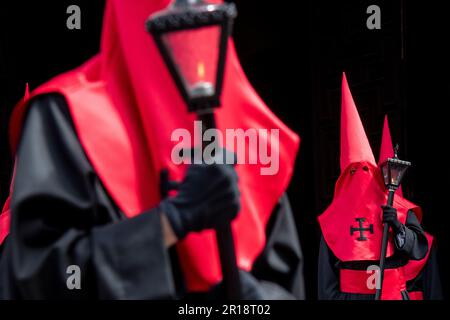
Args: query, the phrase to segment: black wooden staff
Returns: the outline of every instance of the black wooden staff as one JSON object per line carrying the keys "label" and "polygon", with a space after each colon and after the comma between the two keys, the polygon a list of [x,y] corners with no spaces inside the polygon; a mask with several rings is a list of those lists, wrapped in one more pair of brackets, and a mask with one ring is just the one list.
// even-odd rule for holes
{"label": "black wooden staff", "polygon": [[[387,246],[389,237],[389,225],[388,223],[384,223],[382,243],[381,249],[380,262],[379,267],[380,269],[378,286],[376,291],[375,300],[380,300],[382,291],[383,280],[384,276],[385,264],[387,250]],[[396,190],[392,188],[389,189],[387,204],[389,206],[393,206],[393,202],[394,196]]]}
{"label": "black wooden staff", "polygon": [[[216,229],[216,235],[219,254],[225,292],[228,299],[237,300],[241,298],[241,287],[239,274],[239,270],[237,265],[234,241],[230,223],[225,223]],[[198,118],[202,124],[202,136],[205,131],[209,129],[216,129],[216,123],[213,109],[197,113]],[[205,146],[202,142],[202,151]],[[223,156],[225,159],[225,154]]]}
{"label": "black wooden staff", "polygon": [[[381,165],[381,169],[385,185],[387,188],[389,193],[388,194],[387,205],[392,207],[393,205],[395,192],[399,187],[402,179],[408,167],[410,167],[411,163],[407,161],[400,160],[397,155],[398,151],[398,145],[395,146],[393,158],[389,158]],[[381,247],[380,262],[380,269],[379,280],[375,296],[375,300],[380,300],[381,298],[383,284],[385,265],[386,255],[389,236],[389,223],[384,223],[382,243]]]}

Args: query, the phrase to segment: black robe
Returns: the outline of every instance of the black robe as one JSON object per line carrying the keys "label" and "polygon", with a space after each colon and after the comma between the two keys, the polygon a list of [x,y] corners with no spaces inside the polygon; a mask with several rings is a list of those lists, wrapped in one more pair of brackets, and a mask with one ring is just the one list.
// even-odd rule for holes
{"label": "black robe", "polygon": [[[157,209],[151,209],[132,219],[126,218],[111,198],[88,160],[77,137],[65,99],[57,94],[43,95],[33,99],[25,120],[17,153],[16,172],[12,201],[11,231],[2,249],[0,264],[0,298],[5,299],[71,299],[163,299],[199,297],[204,298],[211,295],[190,295],[185,292],[176,254],[170,253],[165,246],[161,227],[160,214]],[[267,228],[267,244],[257,260],[251,273],[257,279],[265,298],[304,298],[303,258],[292,213],[287,197],[283,196],[275,209]],[[81,289],[68,289],[66,281],[71,274],[67,269],[71,265],[79,266],[81,273]]]}
{"label": "black robe", "polygon": [[[358,270],[366,270],[371,265],[378,265],[380,261],[360,261],[344,262],[339,260],[333,253],[322,236],[320,244],[318,267],[318,298],[321,300],[373,300],[375,295],[340,292],[339,272],[340,268]],[[403,246],[399,249],[397,241],[394,241],[396,248],[393,256],[386,258],[385,265],[387,269],[392,268],[397,268],[405,265],[410,259],[415,260],[419,260],[425,257],[428,249],[428,244],[423,230],[417,218],[413,212],[409,210],[405,226],[405,233]],[[442,299],[441,287],[435,254],[432,247],[429,259],[424,268],[416,279],[407,282],[407,291],[414,291],[418,290],[424,292],[424,299]],[[405,295],[403,299],[409,299]]]}

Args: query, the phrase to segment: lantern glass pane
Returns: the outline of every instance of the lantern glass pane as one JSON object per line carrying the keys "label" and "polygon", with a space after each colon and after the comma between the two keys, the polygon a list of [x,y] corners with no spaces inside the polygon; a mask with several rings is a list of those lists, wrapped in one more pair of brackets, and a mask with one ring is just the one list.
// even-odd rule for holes
{"label": "lantern glass pane", "polygon": [[389,172],[389,166],[387,162],[383,164],[381,169],[382,169],[383,178],[385,185],[389,185],[390,181]]}
{"label": "lantern glass pane", "polygon": [[214,95],[216,90],[216,82],[220,45],[221,25],[214,25],[200,28],[169,32],[162,35],[162,40],[183,83],[190,98],[208,97]]}
{"label": "lantern glass pane", "polygon": [[402,172],[401,171],[401,167],[398,166],[394,164],[390,166],[390,184],[394,186],[398,186],[400,181]]}

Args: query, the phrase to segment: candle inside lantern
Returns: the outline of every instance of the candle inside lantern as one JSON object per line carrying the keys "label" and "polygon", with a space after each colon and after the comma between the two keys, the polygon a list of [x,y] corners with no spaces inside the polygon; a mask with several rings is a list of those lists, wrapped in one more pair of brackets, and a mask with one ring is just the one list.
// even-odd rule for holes
{"label": "candle inside lantern", "polygon": [[212,83],[208,82],[207,82],[202,81],[198,82],[192,87],[190,91],[193,98],[205,97],[209,97],[213,95],[214,95],[214,87]]}

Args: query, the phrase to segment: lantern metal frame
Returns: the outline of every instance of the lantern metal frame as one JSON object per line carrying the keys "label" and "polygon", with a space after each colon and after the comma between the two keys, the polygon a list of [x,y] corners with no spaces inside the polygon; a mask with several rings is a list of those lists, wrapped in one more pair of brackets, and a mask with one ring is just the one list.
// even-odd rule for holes
{"label": "lantern metal frame", "polygon": [[[398,159],[397,154],[395,154],[393,158],[389,158],[380,165],[381,172],[383,177],[384,185],[390,190],[397,190],[401,183],[407,169],[411,166],[411,162]],[[392,175],[393,170],[398,168],[400,175],[393,184]]]}
{"label": "lantern metal frame", "polygon": [[[188,106],[189,112],[201,112],[210,110],[220,105],[220,98],[222,90],[225,65],[226,60],[228,39],[231,33],[234,19],[237,15],[237,11],[235,5],[231,3],[210,4],[202,0],[177,0],[167,9],[156,13],[150,16],[146,23],[147,30],[152,36],[178,89]],[[198,29],[209,26],[220,26],[219,50],[214,91],[212,95],[192,97],[186,88],[186,82],[174,59],[161,37],[170,32]]]}

